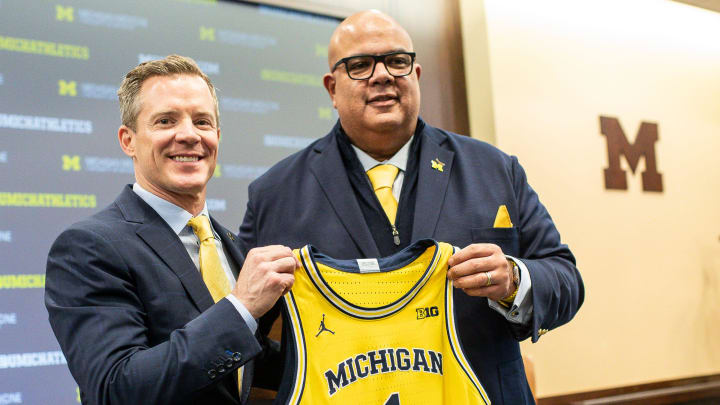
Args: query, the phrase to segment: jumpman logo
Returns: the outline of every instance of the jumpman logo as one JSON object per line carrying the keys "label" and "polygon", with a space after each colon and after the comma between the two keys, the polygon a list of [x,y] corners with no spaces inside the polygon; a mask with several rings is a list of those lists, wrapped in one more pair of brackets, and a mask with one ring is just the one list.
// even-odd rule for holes
{"label": "jumpman logo", "polygon": [[324,320],[325,320],[325,314],[323,314],[323,318],[320,323],[319,327],[319,331],[316,335],[317,338],[322,332],[326,331],[332,333],[330,334],[335,334],[335,332],[327,328],[326,328]]}

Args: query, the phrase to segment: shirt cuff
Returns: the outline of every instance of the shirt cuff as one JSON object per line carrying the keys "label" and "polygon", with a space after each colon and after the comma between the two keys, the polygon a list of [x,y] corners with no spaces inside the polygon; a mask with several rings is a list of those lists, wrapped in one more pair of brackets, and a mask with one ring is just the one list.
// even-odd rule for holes
{"label": "shirt cuff", "polygon": [[240,314],[244,320],[246,324],[253,334],[257,331],[258,325],[256,320],[252,316],[246,308],[239,300],[238,298],[231,293],[226,296],[226,297],[233,305]]}
{"label": "shirt cuff", "polygon": [[516,263],[520,270],[520,282],[516,296],[511,306],[507,308],[497,302],[492,300],[488,300],[489,306],[504,316],[510,322],[518,324],[523,324],[528,322],[532,319],[533,307],[531,289],[532,282],[526,265],[520,260],[507,254],[506,257]]}

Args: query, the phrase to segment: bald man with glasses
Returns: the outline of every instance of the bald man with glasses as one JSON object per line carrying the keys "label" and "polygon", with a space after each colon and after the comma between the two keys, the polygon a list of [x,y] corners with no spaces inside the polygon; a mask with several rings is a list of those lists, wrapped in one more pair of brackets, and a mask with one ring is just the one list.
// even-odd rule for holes
{"label": "bald man with glasses", "polygon": [[462,347],[473,369],[494,404],[534,404],[525,374],[518,342],[529,338],[536,343],[541,335],[572,320],[584,300],[584,287],[572,253],[562,240],[550,216],[529,184],[517,158],[480,141],[433,127],[419,117],[421,65],[417,63],[411,37],[395,20],[377,11],[364,11],[346,18],[333,33],[328,50],[329,71],[322,80],[340,119],[326,136],[277,164],[250,185],[248,207],[239,234],[243,250],[268,244],[282,244],[295,248],[311,243],[318,251],[336,259],[380,258],[395,254],[420,239],[430,238],[462,248],[450,258],[447,277],[453,281],[456,323]]}

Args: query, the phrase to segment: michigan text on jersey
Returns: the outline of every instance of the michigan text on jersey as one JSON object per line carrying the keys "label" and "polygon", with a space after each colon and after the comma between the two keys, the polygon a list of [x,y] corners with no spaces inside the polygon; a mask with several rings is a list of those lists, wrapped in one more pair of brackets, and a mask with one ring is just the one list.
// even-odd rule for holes
{"label": "michigan text on jersey", "polygon": [[431,350],[416,348],[411,349],[403,348],[385,348],[377,350],[373,350],[347,358],[338,364],[336,373],[331,370],[326,370],[325,375],[327,382],[329,395],[333,395],[336,391],[370,375],[400,371],[424,372],[442,375],[442,354]]}

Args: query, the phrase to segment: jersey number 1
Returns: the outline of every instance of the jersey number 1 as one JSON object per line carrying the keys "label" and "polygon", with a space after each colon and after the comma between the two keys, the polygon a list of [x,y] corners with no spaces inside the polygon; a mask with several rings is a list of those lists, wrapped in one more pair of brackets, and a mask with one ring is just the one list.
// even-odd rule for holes
{"label": "jersey number 1", "polygon": [[400,393],[393,393],[386,401],[384,404],[385,405],[400,405],[399,394]]}

